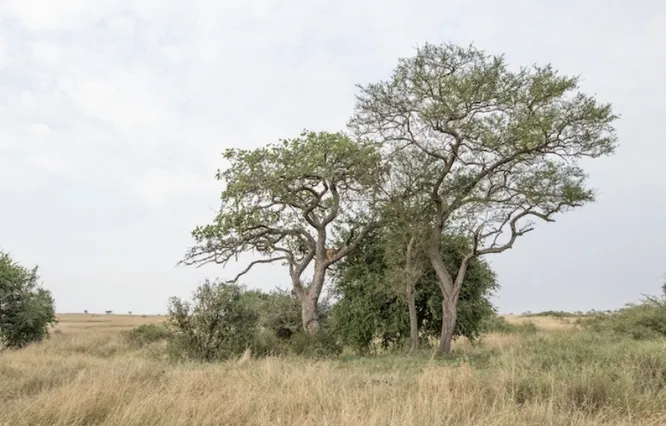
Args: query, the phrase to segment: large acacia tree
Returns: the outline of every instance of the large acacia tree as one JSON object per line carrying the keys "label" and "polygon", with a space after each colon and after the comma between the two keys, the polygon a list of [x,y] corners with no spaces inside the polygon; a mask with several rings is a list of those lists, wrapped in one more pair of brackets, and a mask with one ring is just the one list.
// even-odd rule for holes
{"label": "large acacia tree", "polygon": [[[245,269],[232,280],[235,281],[258,264],[281,262],[287,265],[292,286],[301,304],[303,327],[307,332],[316,333],[319,328],[319,314],[318,303],[329,267],[347,256],[377,223],[363,214],[371,209],[376,189],[380,186],[383,174],[381,157],[375,145],[353,140],[341,133],[312,132],[306,131],[297,138],[285,140],[280,143],[252,150],[228,149],[223,156],[231,164],[223,171],[218,171],[216,178],[225,184],[221,197],[221,208],[212,224],[197,227],[192,234],[196,242],[181,263],[195,265],[210,263],[226,264],[242,253],[253,253],[257,258],[249,263]],[[305,273],[313,265],[311,279],[306,279]],[[336,247],[332,247],[334,241],[343,241]]]}
{"label": "large acacia tree", "polygon": [[[579,159],[599,157],[613,153],[617,139],[612,124],[616,118],[610,105],[597,102],[595,98],[579,91],[578,78],[561,75],[549,65],[510,69],[502,56],[492,56],[473,46],[465,48],[450,44],[428,45],[418,49],[415,56],[400,60],[390,79],[360,87],[355,112],[350,124],[357,136],[369,137],[383,143],[387,157],[400,150],[414,150],[420,159],[418,170],[419,184],[414,186],[429,202],[419,220],[428,226],[426,253],[437,275],[442,295],[442,322],[439,353],[450,352],[457,314],[457,303],[469,263],[476,257],[511,249],[517,238],[532,230],[535,221],[552,222],[554,216],[593,201],[595,193],[586,186],[586,175],[579,164]],[[440,251],[441,235],[446,232],[467,236],[472,243],[456,271],[449,268]]]}

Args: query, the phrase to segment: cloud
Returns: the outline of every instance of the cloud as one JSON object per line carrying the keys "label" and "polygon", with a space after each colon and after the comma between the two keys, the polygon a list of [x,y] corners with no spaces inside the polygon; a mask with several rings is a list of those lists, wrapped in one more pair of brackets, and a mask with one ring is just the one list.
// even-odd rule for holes
{"label": "cloud", "polygon": [[[666,8],[662,3],[643,1],[628,9],[623,2],[530,0],[491,1],[377,0],[364,1],[192,0],[5,0],[0,2],[0,198],[7,221],[0,222],[3,243],[41,264],[62,306],[74,306],[90,294],[101,294],[100,305],[113,297],[121,280],[128,290],[157,280],[155,297],[143,297],[140,303],[148,307],[182,290],[182,277],[201,277],[188,272],[174,279],[171,259],[180,258],[192,227],[210,218],[221,188],[212,176],[222,164],[220,153],[227,147],[253,147],[297,135],[302,129],[339,130],[353,110],[355,84],[375,81],[389,75],[398,58],[413,54],[413,48],[426,42],[474,43],[492,53],[504,53],[512,65],[550,62],[567,74],[583,74],[583,89],[613,103],[623,117],[618,126],[623,143],[617,158],[595,162],[589,169],[601,195],[599,203],[535,234],[510,253],[493,259],[505,288],[506,304],[518,306],[527,298],[558,301],[557,289],[572,283],[568,295],[587,282],[603,282],[614,288],[604,303],[624,302],[630,292],[625,282],[647,281],[658,266],[642,266],[640,279],[620,270],[605,271],[605,264],[634,264],[640,257],[609,250],[614,240],[618,248],[643,243],[642,257],[655,253],[651,264],[666,255],[662,246],[649,242],[660,229],[659,218],[666,214],[660,196],[665,180],[658,142],[665,90],[661,80],[666,34],[662,29]],[[649,223],[653,230],[618,233],[612,229],[618,223]],[[255,280],[270,287],[281,275],[273,270]],[[138,311],[125,296],[108,309]],[[571,271],[557,275],[553,261],[570,265]],[[580,253],[588,253],[588,265],[575,268]],[[533,278],[552,282],[530,290]],[[590,253],[611,253],[597,261]],[[87,280],[95,280],[93,293]]]}
{"label": "cloud", "polygon": [[77,15],[84,9],[86,0],[59,0],[55,2],[40,0],[6,0],[4,5],[7,16],[17,19],[29,29],[35,31],[61,29],[66,28],[74,22],[76,22]]}
{"label": "cloud", "polygon": [[157,206],[163,204],[168,198],[180,195],[205,194],[214,194],[216,190],[220,190],[220,185],[214,179],[205,177],[182,170],[176,170],[161,168],[156,168],[147,171],[137,177],[133,177],[129,183],[135,196],[139,197],[143,203],[153,206]]}
{"label": "cloud", "polygon": [[158,111],[155,103],[147,101],[136,95],[132,96],[123,84],[115,84],[108,81],[98,80],[88,80],[78,85],[74,96],[79,106],[89,115],[100,119],[107,120],[113,125],[123,131],[127,131],[140,126],[152,126],[157,124],[162,116]]}

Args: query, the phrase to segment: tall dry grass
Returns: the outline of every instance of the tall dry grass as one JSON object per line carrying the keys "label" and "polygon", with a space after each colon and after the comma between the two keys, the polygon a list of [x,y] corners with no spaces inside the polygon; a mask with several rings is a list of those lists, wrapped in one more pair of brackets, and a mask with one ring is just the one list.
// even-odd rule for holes
{"label": "tall dry grass", "polygon": [[666,345],[662,342],[633,342],[571,330],[546,330],[526,335],[508,334],[488,336],[480,345],[457,342],[457,354],[450,360],[432,361],[427,353],[411,357],[394,355],[362,358],[346,355],[339,360],[311,361],[300,359],[253,359],[248,357],[220,364],[175,364],[163,359],[163,345],[158,343],[143,349],[133,349],[120,332],[142,323],[159,322],[163,318],[65,315],[50,340],[23,350],[0,354],[0,425],[125,425],[542,425],[666,425]]}

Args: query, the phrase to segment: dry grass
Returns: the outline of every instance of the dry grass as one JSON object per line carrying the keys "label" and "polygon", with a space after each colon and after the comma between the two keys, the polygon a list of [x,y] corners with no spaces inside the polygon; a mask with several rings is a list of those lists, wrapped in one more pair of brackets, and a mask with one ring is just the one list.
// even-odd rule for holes
{"label": "dry grass", "polygon": [[506,321],[511,324],[521,324],[532,323],[539,329],[547,331],[553,331],[570,330],[578,327],[574,323],[576,318],[561,317],[563,318],[544,316],[536,316],[526,317],[518,315],[503,315]]}
{"label": "dry grass", "polygon": [[427,355],[411,357],[393,355],[365,358],[346,356],[340,360],[315,362],[299,359],[252,359],[247,353],[239,360],[214,365],[174,364],[160,359],[161,345],[135,350],[128,345],[120,331],[139,324],[163,321],[163,317],[62,315],[56,333],[48,341],[23,350],[0,355],[0,425],[125,425],[458,425],[666,425],[666,348],[663,342],[640,343],[610,341],[573,330],[564,331],[540,324],[545,330],[533,335],[490,335],[480,346],[458,341],[456,358],[433,362]]}

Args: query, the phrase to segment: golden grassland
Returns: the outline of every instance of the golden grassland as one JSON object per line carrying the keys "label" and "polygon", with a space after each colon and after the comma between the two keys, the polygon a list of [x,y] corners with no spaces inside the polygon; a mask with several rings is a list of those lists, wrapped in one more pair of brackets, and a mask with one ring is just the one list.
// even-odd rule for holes
{"label": "golden grassland", "polygon": [[575,323],[576,318],[572,317],[568,318],[567,317],[559,318],[547,316],[535,316],[503,315],[504,319],[511,324],[522,324],[531,323],[541,330],[548,331],[570,330],[577,327]]}
{"label": "golden grassland", "polygon": [[[534,333],[490,334],[479,344],[457,341],[453,358],[433,361],[427,353],[415,355],[381,355],[364,358],[346,354],[336,360],[318,361],[295,358],[254,359],[250,356],[219,364],[173,363],[164,358],[164,344],[158,343],[138,350],[129,345],[121,332],[139,324],[161,322],[165,317],[72,314],[59,316],[60,321],[49,340],[19,351],[6,351],[0,355],[0,425],[126,425],[419,425],[666,425],[666,342],[637,342],[594,335],[575,328],[569,319],[529,318],[540,329]],[[517,323],[529,321],[520,317],[508,317],[507,321]]]}

